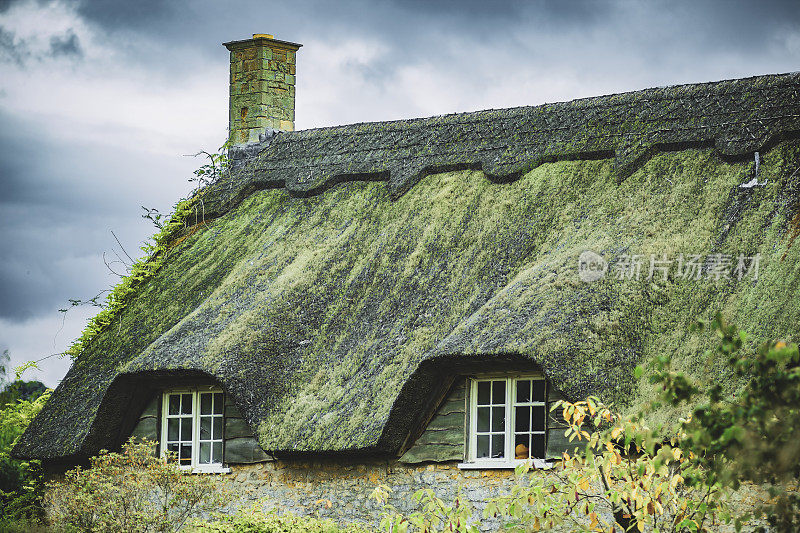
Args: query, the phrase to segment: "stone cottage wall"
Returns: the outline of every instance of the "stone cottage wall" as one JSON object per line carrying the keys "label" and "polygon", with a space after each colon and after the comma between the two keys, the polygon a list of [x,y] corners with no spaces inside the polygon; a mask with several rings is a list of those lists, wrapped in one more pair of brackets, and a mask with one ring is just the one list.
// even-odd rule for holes
{"label": "stone cottage wall", "polygon": [[[515,483],[515,472],[509,469],[487,470],[459,470],[456,462],[411,465],[392,460],[335,460],[278,460],[248,465],[232,465],[230,474],[219,476],[219,484],[231,487],[238,498],[233,507],[257,505],[265,510],[276,509],[282,512],[288,511],[301,515],[318,515],[341,523],[360,522],[377,526],[383,509],[370,495],[378,484],[388,485],[392,490],[389,503],[404,514],[418,510],[419,506],[413,495],[419,489],[430,488],[446,501],[452,502],[459,492],[475,506],[476,513],[482,512],[487,499],[507,493]],[[482,523],[482,530],[495,530],[500,524],[494,521]]]}

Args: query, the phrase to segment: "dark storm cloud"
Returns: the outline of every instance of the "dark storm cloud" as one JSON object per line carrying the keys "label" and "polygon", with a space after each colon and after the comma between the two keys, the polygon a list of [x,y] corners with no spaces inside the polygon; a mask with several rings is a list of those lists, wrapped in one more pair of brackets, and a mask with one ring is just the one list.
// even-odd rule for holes
{"label": "dark storm cloud", "polygon": [[[124,256],[110,231],[116,233],[132,255],[137,255],[137,245],[154,230],[139,218],[139,204],[149,202],[162,208],[171,204],[177,196],[174,191],[160,194],[138,183],[137,174],[152,175],[163,170],[164,162],[150,155],[75,142],[42,138],[42,132],[25,121],[13,118],[0,111],[0,146],[4,155],[0,159],[0,250],[7,251],[0,261],[0,319],[17,322],[54,312],[66,306],[68,298],[89,299],[116,280],[106,268],[101,257],[104,250],[113,261],[115,249]],[[173,169],[169,175],[180,181],[178,172]]]}
{"label": "dark storm cloud", "polygon": [[30,51],[25,43],[15,39],[15,34],[7,30],[0,26],[0,62],[12,62],[21,66],[30,55]]}
{"label": "dark storm cloud", "polygon": [[[28,123],[0,110],[0,141],[5,157],[0,157],[0,206],[26,206],[30,212],[38,212],[40,216],[45,215],[49,210],[68,204],[78,211],[93,210],[107,202],[86,180],[85,168],[86,149],[69,143],[58,142],[37,131]],[[10,221],[5,220],[4,232],[8,230]]]}
{"label": "dark storm cloud", "polygon": [[155,26],[159,27],[177,17],[186,15],[188,10],[185,2],[166,0],[140,0],[130,1],[108,0],[84,0],[79,3],[78,12],[84,19],[107,30],[126,30],[135,29],[147,31],[152,31]]}
{"label": "dark storm cloud", "polygon": [[[148,53],[129,47],[132,60],[166,71],[181,70],[187,72],[201,68],[202,62],[224,56],[219,43],[245,37],[252,32],[270,32],[281,38],[300,41],[315,39],[332,42],[361,37],[383,45],[384,52],[366,64],[349,65],[353,72],[378,87],[390,82],[400,67],[425,61],[451,71],[467,71],[475,62],[473,54],[483,52],[518,61],[522,68],[582,69],[584,78],[604,68],[629,69],[618,73],[621,80],[630,72],[640,77],[642,66],[631,59],[646,63],[651,71],[671,65],[688,72],[692,70],[711,71],[704,62],[735,53],[756,58],[777,44],[781,33],[800,25],[800,10],[794,0],[694,2],[645,2],[573,0],[546,2],[515,1],[489,2],[478,0],[401,0],[332,2],[320,0],[268,3],[251,0],[241,2],[145,0],[141,2],[85,0],[79,4],[79,13],[90,23],[110,34],[125,32],[142,35],[150,51],[165,50],[164,54]],[[702,76],[688,76],[678,81],[702,81]],[[192,57],[171,51],[192,50]],[[654,84],[667,81],[652,75]]]}
{"label": "dark storm cloud", "polygon": [[51,37],[50,42],[50,55],[55,58],[63,56],[70,57],[83,57],[83,51],[78,38],[76,34],[70,29],[64,34]]}

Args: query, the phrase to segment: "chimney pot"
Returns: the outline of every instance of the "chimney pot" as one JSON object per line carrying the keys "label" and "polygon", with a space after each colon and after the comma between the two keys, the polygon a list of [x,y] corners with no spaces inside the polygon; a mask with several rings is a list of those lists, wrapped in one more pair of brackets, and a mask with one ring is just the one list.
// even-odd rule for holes
{"label": "chimney pot", "polygon": [[236,144],[258,142],[260,137],[272,130],[293,131],[295,114],[295,53],[303,45],[275,39],[271,34],[254,34],[252,39],[223,43],[230,52],[230,77],[229,132],[231,143]]}

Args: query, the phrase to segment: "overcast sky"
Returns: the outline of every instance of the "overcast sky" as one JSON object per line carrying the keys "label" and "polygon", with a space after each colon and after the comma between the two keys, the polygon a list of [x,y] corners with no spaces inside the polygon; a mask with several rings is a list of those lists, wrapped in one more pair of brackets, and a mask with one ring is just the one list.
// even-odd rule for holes
{"label": "overcast sky", "polygon": [[[140,217],[142,205],[165,212],[191,189],[187,179],[201,162],[185,155],[218,148],[227,135],[228,54],[220,43],[264,32],[305,45],[298,53],[296,128],[305,128],[553,102],[651,87],[800,70],[800,8],[797,1],[709,2],[520,2],[405,0],[386,1],[238,2],[164,0],[94,1],[0,0],[0,350],[9,349],[13,366],[65,350],[97,308],[75,308],[65,315],[58,312],[70,299],[88,299],[117,282],[104,263],[125,255],[111,231],[130,255],[140,256],[139,247],[155,228]],[[67,371],[70,360],[53,357],[40,362],[41,370],[24,374],[54,387]]]}

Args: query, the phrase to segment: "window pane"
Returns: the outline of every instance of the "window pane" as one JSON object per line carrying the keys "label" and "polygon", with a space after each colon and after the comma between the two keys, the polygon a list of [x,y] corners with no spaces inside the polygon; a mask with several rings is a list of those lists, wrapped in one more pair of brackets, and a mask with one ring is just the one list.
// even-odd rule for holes
{"label": "window pane", "polygon": [[477,407],[477,432],[485,432],[489,430],[490,407]]}
{"label": "window pane", "polygon": [[214,414],[223,414],[224,402],[224,397],[223,393],[214,393],[214,411],[213,409]]}
{"label": "window pane", "polygon": [[179,440],[179,419],[173,418],[167,420],[167,441],[175,441]]}
{"label": "window pane", "polygon": [[192,414],[192,394],[182,394],[181,397],[181,414]]}
{"label": "window pane", "polygon": [[213,445],[213,450],[212,463],[222,463],[222,442],[214,442]]}
{"label": "window pane", "polygon": [[516,385],[517,396],[516,399],[517,403],[528,403],[530,400],[530,392],[531,384],[530,380],[517,380]]}
{"label": "window pane", "polygon": [[478,435],[477,438],[477,447],[476,454],[477,458],[484,458],[489,457],[489,435]]}
{"label": "window pane", "polygon": [[492,440],[491,444],[492,452],[492,458],[500,458],[504,457],[504,448],[505,440],[504,435],[492,435]]}
{"label": "window pane", "polygon": [[490,403],[490,392],[491,382],[483,381],[485,382],[479,382],[477,388],[478,388],[478,392],[477,405],[486,405]]}
{"label": "window pane", "polygon": [[530,407],[525,406],[523,407],[515,407],[515,432],[526,432],[530,430]]}
{"label": "window pane", "polygon": [[178,453],[179,449],[179,445],[177,443],[167,444],[167,451],[175,454],[176,455],[172,457],[176,457]]}
{"label": "window pane", "polygon": [[505,381],[492,381],[492,398],[493,404],[505,404]]}
{"label": "window pane", "polygon": [[211,429],[211,417],[200,417],[200,431],[199,440],[209,440],[212,438]]}
{"label": "window pane", "polygon": [[498,407],[492,407],[492,421],[491,425],[492,427],[492,431],[505,431],[505,408],[503,405]]}
{"label": "window pane", "polygon": [[534,380],[533,383],[533,401],[542,402],[546,401],[545,386],[545,380]]}
{"label": "window pane", "polygon": [[184,465],[185,464],[191,464],[191,451],[192,447],[188,444],[184,444],[180,446],[180,464]]}
{"label": "window pane", "polygon": [[541,434],[531,436],[532,441],[531,452],[532,457],[539,458],[545,458],[545,436]]}
{"label": "window pane", "polygon": [[534,406],[533,409],[533,431],[543,431],[545,428],[545,406]]}
{"label": "window pane", "polygon": [[211,444],[206,442],[200,442],[199,463],[202,464],[207,464],[211,462],[210,458],[211,452]]}
{"label": "window pane", "polygon": [[179,414],[180,404],[180,395],[169,395],[169,415],[175,415]]}
{"label": "window pane", "polygon": [[181,430],[180,441],[190,441],[193,439],[192,430],[192,418],[180,418],[181,425]]}
{"label": "window pane", "polygon": [[523,434],[521,435],[515,435],[515,459],[529,459],[529,454],[530,434]]}
{"label": "window pane", "polygon": [[218,440],[222,439],[223,435],[223,419],[220,415],[213,418],[213,437],[211,438]]}
{"label": "window pane", "polygon": [[207,415],[212,413],[212,399],[213,397],[211,393],[200,393],[200,415]]}

